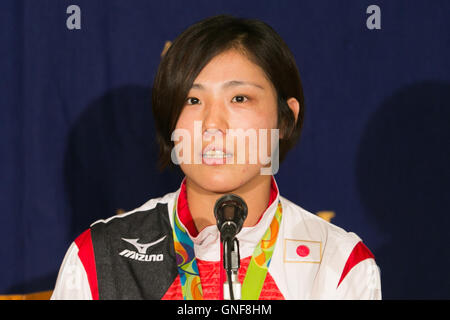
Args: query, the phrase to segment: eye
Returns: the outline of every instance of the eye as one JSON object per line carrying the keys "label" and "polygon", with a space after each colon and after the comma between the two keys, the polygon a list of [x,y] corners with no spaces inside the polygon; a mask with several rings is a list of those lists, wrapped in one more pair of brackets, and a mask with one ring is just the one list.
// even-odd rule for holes
{"label": "eye", "polygon": [[193,97],[190,97],[186,99],[186,104],[191,105],[199,104],[200,102],[201,101],[197,98]]}
{"label": "eye", "polygon": [[247,97],[243,95],[240,95],[233,97],[232,102],[241,103],[248,101],[248,97]]}

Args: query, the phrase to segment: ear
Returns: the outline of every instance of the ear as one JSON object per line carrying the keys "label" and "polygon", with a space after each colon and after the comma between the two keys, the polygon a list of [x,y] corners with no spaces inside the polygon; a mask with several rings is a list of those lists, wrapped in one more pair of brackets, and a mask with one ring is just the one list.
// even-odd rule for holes
{"label": "ear", "polygon": [[[292,97],[286,101],[286,102],[288,106],[293,113],[295,121],[295,123],[297,122],[300,106],[298,101],[296,98]],[[280,134],[279,138],[282,139],[284,138],[284,130],[280,130]]]}
{"label": "ear", "polygon": [[289,107],[293,113],[295,118],[295,122],[297,122],[300,106],[298,101],[296,98],[292,97],[287,100],[287,103]]}

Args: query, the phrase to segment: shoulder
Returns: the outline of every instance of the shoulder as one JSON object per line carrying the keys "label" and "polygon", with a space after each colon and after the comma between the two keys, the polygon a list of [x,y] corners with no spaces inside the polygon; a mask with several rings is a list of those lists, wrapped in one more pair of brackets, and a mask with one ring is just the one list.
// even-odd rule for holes
{"label": "shoulder", "polygon": [[[305,259],[297,256],[295,249],[303,243],[311,248],[310,256],[318,265],[314,296],[321,298],[325,297],[332,298],[361,298],[374,290],[367,290],[374,283],[379,283],[379,271],[372,253],[364,244],[359,236],[342,228],[330,223],[286,199],[282,198],[284,226],[284,235],[287,251],[289,242],[296,242],[293,247],[294,249],[293,260]],[[314,249],[318,253],[312,255]]]}
{"label": "shoulder", "polygon": [[[158,258],[158,266],[164,263],[159,260],[173,245],[171,240],[172,234],[169,209],[173,204],[177,193],[170,193],[163,197],[152,199],[135,209],[125,213],[96,221],[85,231],[75,239],[68,251],[59,273],[53,299],[75,298],[86,299],[96,299],[114,296],[115,291],[107,289],[115,287],[112,283],[123,276],[128,269],[121,259],[123,257],[128,261],[139,263],[143,261],[153,261]],[[81,274],[80,283],[76,285],[77,290],[72,290],[73,274]],[[171,259],[165,259],[164,265],[171,266]],[[144,265],[137,265],[134,270],[142,269]],[[120,277],[113,273],[117,271],[122,276]],[[168,273],[171,278],[174,272]]]}
{"label": "shoulder", "polygon": [[355,233],[347,231],[323,219],[285,198],[280,197],[283,208],[283,216],[287,220],[286,223],[288,227],[286,231],[287,233],[285,236],[303,237],[309,240],[322,241],[324,246],[337,246],[352,247],[361,240]]}
{"label": "shoulder", "polygon": [[176,192],[172,192],[165,195],[166,196],[151,199],[135,209],[103,219],[98,220],[91,224],[91,228],[99,224],[108,225],[112,225],[125,223],[130,221],[136,219],[144,213],[150,213],[167,212],[168,206],[171,202],[173,204],[176,197]]}
{"label": "shoulder", "polygon": [[75,239],[74,244],[77,249],[77,253],[86,269],[95,273],[92,266],[94,261],[100,259],[108,259],[109,251],[124,247],[123,246],[125,239],[134,239],[137,241],[151,242],[166,236],[171,235],[171,216],[169,208],[171,208],[176,198],[176,192],[172,192],[162,197],[152,199],[133,210],[104,219],[98,220],[90,225],[91,226]]}
{"label": "shoulder", "polygon": [[137,226],[145,220],[150,218],[156,218],[156,216],[160,216],[160,218],[165,218],[166,215],[167,217],[169,212],[169,208],[173,204],[176,198],[176,192],[172,192],[167,194],[162,197],[154,198],[147,201],[140,206],[134,209],[127,212],[115,215],[105,219],[98,220],[91,224],[90,229],[98,229],[102,227],[107,227],[109,228],[125,226],[131,224],[136,224]]}
{"label": "shoulder", "polygon": [[[153,198],[134,210],[105,219],[99,220],[93,223],[88,230],[89,239],[86,243],[94,248],[95,260],[100,261],[105,261],[111,259],[111,252],[123,252],[123,250],[131,250],[139,246],[143,243],[152,243],[160,239],[168,239],[172,237],[171,216],[171,209],[176,198],[176,191],[159,198]],[[76,243],[81,241],[77,238]]]}

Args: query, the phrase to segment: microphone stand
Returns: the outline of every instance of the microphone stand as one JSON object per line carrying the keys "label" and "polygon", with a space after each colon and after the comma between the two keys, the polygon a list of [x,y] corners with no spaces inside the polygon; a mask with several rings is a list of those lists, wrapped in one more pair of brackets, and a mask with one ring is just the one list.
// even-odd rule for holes
{"label": "microphone stand", "polygon": [[226,282],[223,285],[223,294],[224,300],[241,300],[241,284],[238,278],[238,271],[240,267],[240,262],[239,243],[236,236],[242,228],[244,221],[247,217],[248,209],[244,200],[239,196],[232,194],[226,194],[217,200],[214,207],[214,215],[217,221],[217,226],[219,230],[223,247],[223,260],[224,266],[227,276]]}
{"label": "microphone stand", "polygon": [[223,241],[223,256],[224,268],[227,274],[227,279],[223,286],[224,300],[241,300],[241,284],[238,278],[238,271],[240,267],[240,262],[239,243],[236,237],[232,238],[228,238]]}

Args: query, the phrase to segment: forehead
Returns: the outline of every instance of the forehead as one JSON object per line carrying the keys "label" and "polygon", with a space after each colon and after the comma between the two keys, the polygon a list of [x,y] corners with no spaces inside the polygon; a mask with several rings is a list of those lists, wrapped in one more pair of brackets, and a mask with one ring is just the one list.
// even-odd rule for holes
{"label": "forehead", "polygon": [[203,68],[194,81],[194,88],[196,84],[207,85],[220,84],[232,81],[246,83],[251,83],[266,89],[274,89],[272,84],[261,67],[251,61],[248,57],[237,50],[231,49],[217,55]]}

